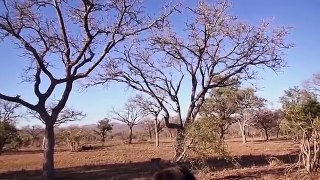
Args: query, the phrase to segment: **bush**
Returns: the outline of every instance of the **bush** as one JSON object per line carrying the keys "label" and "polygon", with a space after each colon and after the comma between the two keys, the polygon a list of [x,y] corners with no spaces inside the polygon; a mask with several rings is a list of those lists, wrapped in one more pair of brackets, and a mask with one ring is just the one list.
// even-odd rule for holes
{"label": "bush", "polygon": [[224,142],[219,138],[219,134],[215,131],[215,122],[211,120],[207,119],[201,119],[197,121],[196,121],[188,126],[186,130],[186,138],[188,142],[186,148],[189,149],[198,155],[202,157],[206,157],[209,155],[216,154],[224,156],[228,155],[225,149]]}
{"label": "bush", "polygon": [[4,149],[14,149],[18,148],[21,144],[21,139],[19,138],[18,131],[14,125],[14,124],[11,123],[7,121],[0,121],[0,154],[2,153]]}
{"label": "bush", "polygon": [[68,146],[70,151],[74,152],[75,151],[80,151],[81,149],[80,143],[83,139],[84,135],[85,137],[84,131],[83,129],[76,127],[70,127],[66,129],[60,131],[58,135],[59,136],[58,139],[60,139],[64,141]]}
{"label": "bush", "polygon": [[300,150],[299,163],[302,163],[305,168],[306,172],[316,172],[320,165],[320,104],[315,96],[309,92],[301,91],[297,89],[291,89],[283,98],[284,110],[284,114],[286,122],[283,127],[284,127],[287,134],[292,138],[299,143]]}

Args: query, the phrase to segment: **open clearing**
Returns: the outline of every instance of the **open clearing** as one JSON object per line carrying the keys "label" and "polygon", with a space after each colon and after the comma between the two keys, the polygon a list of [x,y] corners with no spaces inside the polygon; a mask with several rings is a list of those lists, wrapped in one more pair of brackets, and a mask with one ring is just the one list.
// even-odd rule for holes
{"label": "open clearing", "polygon": [[[166,142],[162,142],[158,148],[151,142],[135,143],[131,145],[120,142],[111,142],[102,147],[97,147],[96,149],[82,152],[69,152],[59,148],[55,154],[55,164],[57,171],[57,179],[144,179],[149,177],[160,167],[170,166],[170,160],[173,156],[173,143],[168,140]],[[199,179],[239,179],[243,178],[248,179],[287,179],[293,176],[289,168],[297,159],[297,146],[287,140],[272,140],[268,142],[257,140],[250,141],[246,144],[242,144],[240,139],[227,140],[227,146],[232,157],[239,163],[236,167],[232,162],[213,156],[207,160],[208,164],[208,171],[196,170],[193,164],[193,168],[196,175]],[[0,179],[41,179],[42,155],[42,151],[30,150],[27,151],[11,152],[5,153],[0,156]],[[160,163],[151,162],[151,158],[162,158]],[[190,162],[184,165],[191,166]],[[195,156],[190,159],[196,159]]]}

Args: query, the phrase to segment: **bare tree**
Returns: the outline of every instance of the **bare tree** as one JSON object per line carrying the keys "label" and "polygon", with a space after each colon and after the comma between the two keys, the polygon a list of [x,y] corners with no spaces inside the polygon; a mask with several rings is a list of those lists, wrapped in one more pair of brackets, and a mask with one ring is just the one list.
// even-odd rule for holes
{"label": "bare tree", "polygon": [[32,140],[32,145],[36,144],[35,143],[35,141],[39,140],[40,136],[44,131],[44,128],[39,125],[36,125],[30,126],[29,125],[21,128],[22,130],[22,131],[31,136]]}
{"label": "bare tree", "polygon": [[[168,128],[174,128],[178,130],[176,153],[176,160],[180,160],[182,156],[182,152],[184,144],[184,132],[185,126],[194,121],[200,109],[209,90],[213,88],[230,86],[237,82],[237,80],[253,79],[257,76],[258,69],[268,68],[275,71],[281,69],[285,64],[284,55],[284,51],[293,45],[285,42],[285,38],[288,33],[288,28],[284,27],[273,29],[270,28],[270,23],[265,21],[257,26],[250,25],[227,13],[231,3],[225,0],[216,2],[214,5],[200,1],[196,7],[188,7],[182,11],[182,17],[190,17],[184,26],[175,31],[176,27],[173,21],[166,21],[163,28],[154,30],[152,34],[148,36],[146,41],[140,41],[131,45],[125,45],[127,50],[123,52],[119,52],[121,58],[114,58],[113,62],[105,65],[106,72],[113,72],[111,73],[101,73],[95,80],[95,84],[103,84],[112,80],[127,84],[128,86],[148,95],[163,108],[164,117],[165,123]],[[187,90],[189,98],[187,112],[183,117],[181,109],[181,92],[185,90]],[[179,123],[174,123],[170,122],[170,116],[178,115],[179,119]],[[181,118],[186,117],[185,121]]]}
{"label": "bare tree", "polygon": [[[86,115],[84,112],[77,110],[73,109],[75,108],[65,106],[65,108],[60,112],[54,125],[54,126],[58,126],[61,124],[68,122],[77,121],[82,119],[86,117]],[[44,124],[45,124],[45,122],[37,112],[29,110],[28,113],[32,118],[35,118],[39,120]],[[47,109],[48,112],[51,113],[53,109],[51,105],[51,109],[49,106]]]}
{"label": "bare tree", "polygon": [[105,119],[98,121],[97,125],[97,129],[93,131],[95,132],[95,133],[101,137],[101,140],[103,146],[104,144],[107,133],[108,132],[112,130],[112,125],[110,124],[110,120],[106,118]]}
{"label": "bare tree", "polygon": [[[59,114],[54,125],[54,127],[60,126],[59,125],[67,122],[76,121],[80,120],[86,117],[86,114],[80,111],[65,106],[65,107]],[[46,124],[46,123],[42,118],[39,113],[36,112],[29,109],[27,113],[32,117],[30,118],[35,118],[39,120],[44,124]],[[47,138],[45,134],[44,133],[42,144],[42,149],[45,150],[47,146],[46,144]],[[51,104],[47,109],[48,112],[51,113],[53,109],[54,105]]]}
{"label": "bare tree", "polygon": [[18,112],[18,110],[21,106],[20,104],[8,102],[0,99],[0,121],[13,121],[17,120],[17,118],[21,117],[21,113]]}
{"label": "bare tree", "polygon": [[141,121],[142,121],[145,116],[145,115],[142,109],[136,106],[135,105],[135,104],[130,101],[124,105],[124,106],[122,110],[116,110],[114,109],[110,111],[111,119],[125,123],[129,128],[129,132],[128,143],[131,144],[132,144],[133,134],[133,127],[139,123]]}
{"label": "bare tree", "polygon": [[152,134],[155,134],[155,128],[154,123],[153,121],[149,119],[144,119],[142,123],[145,129],[145,131],[146,129],[150,140],[152,140]]}
{"label": "bare tree", "polygon": [[303,85],[305,89],[307,89],[315,94],[319,97],[320,97],[320,73],[313,74],[313,77],[310,79],[303,82]]}
{"label": "bare tree", "polygon": [[[6,94],[0,93],[0,99],[13,102],[18,103],[37,113],[45,123],[46,148],[44,152],[43,175],[45,179],[54,179],[54,146],[55,142],[54,133],[54,125],[57,121],[59,114],[64,108],[76,81],[87,77],[93,73],[98,67],[101,62],[107,60],[108,55],[121,43],[122,43],[130,37],[136,38],[138,34],[151,28],[161,26],[162,21],[174,11],[163,12],[158,19],[153,19],[143,15],[143,6],[140,1],[130,0],[115,0],[107,1],[83,0],[74,2],[69,0],[39,0],[35,1],[21,0],[2,0],[0,15],[0,40],[8,39],[15,43],[23,52],[23,57],[26,62],[26,67],[23,73],[23,81],[33,84],[32,89],[37,99],[35,103],[26,100],[19,95]],[[47,109],[48,102],[52,99],[54,94],[57,99],[57,104],[53,107],[52,111]],[[43,13],[45,12],[55,12],[53,13]]]}
{"label": "bare tree", "polygon": [[149,115],[151,115],[154,121],[154,129],[153,127],[155,134],[155,144],[158,148],[159,144],[159,136],[160,132],[162,129],[161,125],[162,121],[161,122],[160,116],[162,111],[162,107],[156,102],[155,103],[154,99],[148,98],[146,98],[141,95],[137,95],[136,97],[132,98],[133,103],[135,104],[144,111],[144,114]]}

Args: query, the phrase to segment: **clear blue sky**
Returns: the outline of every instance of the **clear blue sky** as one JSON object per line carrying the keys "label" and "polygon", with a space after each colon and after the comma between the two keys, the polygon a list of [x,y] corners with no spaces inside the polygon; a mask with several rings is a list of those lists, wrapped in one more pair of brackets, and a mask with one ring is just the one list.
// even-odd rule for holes
{"label": "clear blue sky", "polygon": [[[255,82],[261,89],[258,95],[264,97],[274,104],[274,107],[279,107],[278,98],[282,95],[284,90],[295,85],[300,85],[302,81],[310,78],[312,74],[320,72],[320,48],[319,44],[320,40],[320,20],[319,22],[320,13],[319,9],[320,5],[320,1],[316,0],[303,1],[299,0],[266,0],[262,1],[252,0],[234,0],[230,13],[252,24],[257,24],[260,20],[274,18],[273,24],[279,26],[288,26],[293,27],[287,41],[295,43],[295,47],[288,51],[286,59],[288,63],[288,67],[283,69],[283,72],[275,74],[276,73],[268,71],[260,73],[261,78]],[[112,106],[119,107],[125,102],[132,92],[132,90],[126,90],[125,86],[117,85],[113,85],[107,88],[99,87],[90,88],[84,91],[77,89],[73,92],[67,104],[85,112],[89,115],[83,120],[76,123],[83,124],[90,124],[106,117],[108,111]],[[12,95],[21,94],[23,98],[30,100],[34,100],[32,93],[32,85],[28,84],[21,84],[19,78],[21,74],[23,66],[23,58],[15,56],[20,52],[13,48],[10,42],[0,43],[0,52],[2,55],[0,62],[0,92],[5,93],[9,93]],[[159,1],[149,0],[146,5],[149,13],[155,12],[159,6]],[[31,120],[27,121],[23,120],[19,122],[19,126],[29,123],[34,124],[40,123],[36,120]],[[195,1],[183,1],[183,3],[191,4]]]}

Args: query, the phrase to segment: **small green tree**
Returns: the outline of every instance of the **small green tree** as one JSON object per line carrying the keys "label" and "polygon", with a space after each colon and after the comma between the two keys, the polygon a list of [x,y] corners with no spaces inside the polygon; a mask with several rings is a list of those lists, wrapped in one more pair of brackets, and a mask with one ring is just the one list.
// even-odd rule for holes
{"label": "small green tree", "polygon": [[229,86],[231,87],[226,87],[214,89],[212,90],[209,98],[207,98],[204,104],[201,108],[200,113],[202,119],[209,119],[214,122],[212,122],[213,127],[214,131],[218,133],[220,141],[223,141],[225,135],[227,131],[229,126],[235,121],[234,114],[238,111],[237,100],[237,90],[238,90],[236,86]]}
{"label": "small green tree", "polygon": [[285,91],[285,95],[281,99],[283,104],[283,108],[284,116],[287,122],[285,127],[290,136],[299,143],[300,150],[299,163],[303,164],[306,171],[309,172],[316,172],[319,167],[320,163],[320,104],[315,95],[305,90],[301,90],[297,87],[295,87]]}
{"label": "small green tree", "polygon": [[200,119],[196,121],[189,125],[186,129],[186,136],[188,139],[187,145],[185,146],[183,154],[185,154],[185,157],[180,157],[184,160],[189,153],[186,151],[191,151],[195,153],[201,157],[201,158],[205,158],[211,155],[216,154],[223,156],[227,156],[227,152],[223,143],[224,142],[219,139],[220,134],[215,131],[216,125],[216,123],[210,119],[204,118],[206,119]]}
{"label": "small green tree", "polygon": [[101,141],[104,146],[105,139],[108,131],[109,132],[111,131],[113,127],[112,128],[112,124],[110,124],[110,120],[106,118],[104,119],[99,121],[97,125],[97,129],[93,131],[95,132],[95,133],[101,137]]}
{"label": "small green tree", "polygon": [[7,146],[18,141],[16,140],[19,138],[18,131],[14,125],[15,124],[8,122],[10,121],[0,121],[0,155],[3,151],[5,146]]}

